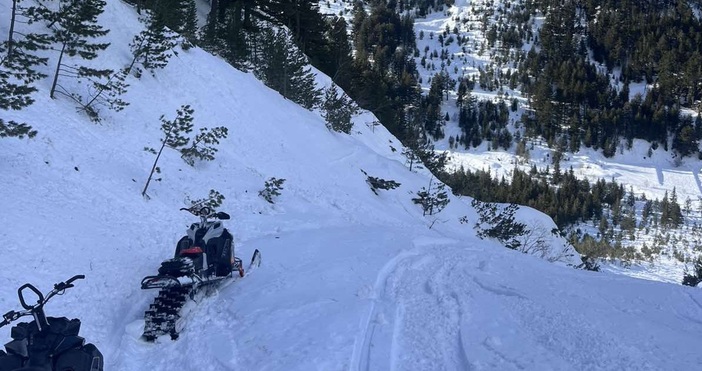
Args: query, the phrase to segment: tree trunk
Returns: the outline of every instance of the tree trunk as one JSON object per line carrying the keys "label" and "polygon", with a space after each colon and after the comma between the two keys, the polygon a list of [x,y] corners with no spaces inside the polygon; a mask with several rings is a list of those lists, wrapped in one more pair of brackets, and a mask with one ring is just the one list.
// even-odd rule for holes
{"label": "tree trunk", "polygon": [[144,188],[142,192],[142,196],[146,196],[146,192],[147,190],[157,165],[157,163],[163,150],[164,149],[166,144],[165,138],[155,160],[153,165],[151,171]]}
{"label": "tree trunk", "polygon": [[241,1],[238,1],[234,3],[234,34],[238,35],[241,30],[242,26],[241,27],[242,9],[242,5]]}
{"label": "tree trunk", "polygon": [[218,7],[219,9],[219,0],[211,0],[211,7],[210,11],[209,16],[213,21],[218,22],[220,21],[219,16]]}
{"label": "tree trunk", "polygon": [[13,38],[14,30],[16,15],[16,10],[17,0],[13,0],[11,19],[9,33],[8,41],[7,56],[8,61],[11,60],[12,56],[13,48]]}
{"label": "tree trunk", "polygon": [[54,99],[54,94],[56,87],[62,61],[62,58],[65,50],[66,44],[67,43],[63,43],[61,51],[59,57],[56,69],[55,74],[50,92],[50,98]]}
{"label": "tree trunk", "polygon": [[252,5],[252,1],[248,0],[244,0],[244,13],[243,26],[245,29],[249,29],[251,27],[250,16]]}

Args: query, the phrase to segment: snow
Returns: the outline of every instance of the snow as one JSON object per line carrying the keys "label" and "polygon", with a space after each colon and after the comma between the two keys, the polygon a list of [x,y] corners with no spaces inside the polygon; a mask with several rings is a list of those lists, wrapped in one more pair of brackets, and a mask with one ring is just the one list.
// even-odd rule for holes
{"label": "snow", "polygon": [[[16,288],[28,281],[47,292],[54,283],[82,273],[87,278],[45,306],[48,315],[82,319],[81,335],[100,348],[109,370],[469,370],[581,370],[630,370],[693,369],[702,362],[697,343],[702,327],[702,291],[678,285],[640,280],[613,274],[586,272],[506,249],[494,241],[477,239],[471,225],[478,219],[467,198],[452,198],[446,210],[428,217],[410,199],[430,182],[428,173],[408,171],[398,141],[383,128],[366,126],[375,119],[369,112],[356,117],[352,136],[328,131],[318,113],[304,110],[270,90],[250,74],[240,72],[198,48],[178,52],[166,69],[128,80],[130,106],[118,113],[103,110],[101,124],[92,123],[65,98],[48,99],[49,78],[39,81],[35,104],[24,111],[2,113],[4,119],[30,122],[40,133],[32,140],[2,139],[0,167],[5,175],[0,198],[3,252],[0,262],[0,310],[18,309]],[[236,253],[246,261],[256,248],[262,252],[263,266],[198,304],[178,341],[162,339],[151,345],[140,340],[144,312],[157,292],[139,290],[140,278],[154,274],[194,218],[177,210],[191,198],[205,197],[211,188],[226,196],[221,210],[232,214],[228,227],[236,237]],[[160,144],[159,116],[173,119],[176,109],[185,103],[193,106],[196,127],[226,125],[230,136],[221,143],[215,161],[187,166],[173,150],[165,150],[160,162],[162,181],[150,184],[148,200],[139,195],[155,157],[142,148]],[[110,30],[111,47],[95,62],[118,68],[129,62],[128,42],[140,30],[134,10],[121,2],[108,2],[102,21]],[[287,179],[274,205],[257,195],[269,177]],[[398,181],[400,188],[373,195],[360,168],[372,176]],[[523,208],[519,220],[550,229],[554,222],[535,210]],[[0,8],[0,32],[6,32],[7,8]],[[550,243],[554,249],[562,248],[564,241],[554,236]],[[9,340],[9,326],[0,329],[0,338]],[[80,90],[81,84],[66,82],[67,88]]]}

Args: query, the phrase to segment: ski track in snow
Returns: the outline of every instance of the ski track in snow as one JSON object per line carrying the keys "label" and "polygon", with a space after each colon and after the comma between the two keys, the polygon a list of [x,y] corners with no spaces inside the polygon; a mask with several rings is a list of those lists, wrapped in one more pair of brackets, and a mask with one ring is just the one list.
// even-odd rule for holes
{"label": "ski track in snow", "polygon": [[[463,349],[459,323],[463,316],[458,294],[451,289],[446,288],[446,282],[452,282],[451,274],[454,268],[451,263],[440,258],[430,250],[442,249],[442,245],[430,247],[418,247],[401,253],[392,259],[379,271],[376,281],[372,301],[362,322],[362,331],[357,335],[350,368],[355,371],[386,370],[436,370],[467,369],[467,357]],[[422,242],[415,241],[415,245],[427,245],[426,241]],[[423,311],[428,308],[432,308],[432,314]]]}
{"label": "ski track in snow", "polygon": [[384,306],[387,286],[394,271],[399,268],[400,264],[405,260],[415,256],[417,253],[409,252],[402,252],[387,263],[380,271],[377,277],[372,296],[371,303],[368,310],[368,314],[364,317],[362,326],[363,330],[357,338],[352,357],[351,364],[351,370],[366,371],[371,370],[371,354],[375,332],[378,322],[383,320],[385,311],[382,307],[379,312],[377,306]]}
{"label": "ski track in snow", "polygon": [[[660,352],[652,361],[643,354],[662,351],[659,347],[640,340],[622,341],[622,329],[637,328],[640,312],[626,308],[622,303],[603,297],[592,307],[586,304],[596,289],[587,289],[591,294],[568,294],[553,283],[542,288],[548,293],[529,292],[500,282],[494,262],[466,252],[472,249],[448,245],[417,248],[398,254],[379,271],[374,288],[374,294],[355,341],[350,368],[354,371],[397,370],[659,370],[666,366],[669,355]],[[622,316],[603,320],[596,316],[604,308],[612,308]],[[676,313],[677,317],[702,329],[700,321],[689,314]],[[543,304],[565,295],[565,302],[581,302],[582,306]],[[691,294],[685,293],[682,298],[689,297],[698,314],[702,312],[702,307]],[[617,358],[601,357],[602,354],[619,354]]]}

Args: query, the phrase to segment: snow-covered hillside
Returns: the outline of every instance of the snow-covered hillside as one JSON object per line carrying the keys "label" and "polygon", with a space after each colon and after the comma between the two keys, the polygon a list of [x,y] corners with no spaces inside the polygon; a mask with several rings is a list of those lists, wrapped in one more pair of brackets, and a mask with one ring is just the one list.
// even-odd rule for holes
{"label": "snow-covered hillside", "polygon": [[[478,217],[467,199],[452,198],[447,208],[435,216],[422,216],[422,209],[410,199],[430,183],[429,173],[408,171],[397,140],[381,128],[364,125],[375,120],[369,113],[356,117],[352,136],[328,131],[318,113],[305,111],[250,76],[195,47],[173,58],[166,69],[128,80],[130,106],[118,114],[105,110],[101,124],[91,123],[67,98],[48,99],[49,78],[40,81],[35,105],[19,112],[1,112],[4,119],[30,122],[40,133],[32,140],[1,139],[0,167],[5,175],[0,198],[3,251],[0,261],[0,310],[18,309],[16,288],[28,281],[47,291],[52,283],[83,273],[87,279],[45,307],[49,315],[81,318],[83,336],[100,347],[109,370],[513,370],[629,370],[695,369],[702,361],[696,342],[702,330],[702,290],[579,270],[506,249],[495,242],[477,238],[472,226]],[[261,268],[200,303],[178,341],[163,339],[152,345],[140,340],[144,313],[156,292],[139,290],[140,278],[155,273],[161,261],[167,258],[193,217],[177,210],[190,199],[205,197],[212,188],[226,196],[221,209],[233,216],[228,225],[236,238],[237,255],[247,258],[256,247],[264,254]],[[140,194],[155,156],[142,149],[158,145],[161,136],[159,117],[174,118],[176,109],[185,104],[193,106],[196,126],[228,126],[230,136],[221,143],[215,161],[187,166],[177,152],[167,149],[159,162],[162,181],[151,184],[147,201]],[[128,43],[140,27],[133,9],[121,2],[110,1],[100,22],[113,31],[107,36],[112,45],[96,62],[117,69],[130,61]],[[257,195],[270,177],[287,179],[281,194],[272,205]],[[370,175],[399,182],[401,187],[375,195],[369,188],[361,169]],[[551,229],[553,221],[527,208],[519,213],[524,221]],[[7,6],[0,7],[0,31],[6,32]],[[9,327],[0,329],[0,339],[9,339]],[[551,245],[561,247],[563,240],[553,237]]]}
{"label": "snow-covered hillside", "polygon": [[[652,227],[641,228],[641,211],[644,201],[639,200],[637,226],[632,238],[625,238],[621,244],[635,249],[640,258],[622,262],[618,260],[603,263],[603,267],[622,274],[667,282],[680,282],[689,262],[702,253],[702,235],[697,231],[702,219],[702,193],[699,176],[702,167],[695,157],[680,158],[675,153],[636,138],[631,147],[622,140],[613,158],[606,158],[600,151],[582,146],[576,154],[567,153],[560,164],[561,169],[567,170],[572,167],[576,177],[594,183],[600,180],[615,181],[638,198],[645,197],[649,200],[662,200],[666,192],[676,192],[678,201],[682,207],[688,200],[693,212],[685,214],[685,225],[676,229]],[[429,91],[433,77],[443,72],[453,81],[469,78],[485,82],[486,76],[494,76],[495,84],[489,88],[477,82],[470,93],[477,99],[510,104],[516,99],[516,111],[509,111],[509,129],[512,134],[519,132],[522,136],[525,128],[519,124],[522,115],[529,106],[526,98],[518,88],[510,88],[507,77],[497,75],[516,72],[518,54],[528,52],[535,41],[527,37],[520,48],[502,46],[500,36],[494,46],[487,41],[494,26],[495,37],[522,27],[518,22],[510,23],[510,17],[523,10],[524,2],[508,0],[493,1],[477,0],[457,0],[450,7],[440,4],[425,16],[417,15],[417,9],[408,11],[416,16],[414,27],[418,52],[415,56],[419,77],[425,94]],[[516,141],[509,150],[497,148],[486,141],[474,148],[451,144],[464,133],[458,126],[459,109],[456,104],[458,84],[453,84],[442,105],[442,116],[447,113],[449,118],[443,129],[445,137],[434,141],[436,149],[450,152],[449,171],[462,167],[471,171],[489,171],[494,178],[510,180],[515,167],[528,173],[534,165],[541,173],[553,168],[554,148],[549,148],[542,138],[527,138],[528,156],[515,155]],[[343,14],[350,25],[353,17],[351,1],[320,2],[321,11],[331,14]],[[536,36],[544,20],[544,14],[535,14],[524,25]],[[591,223],[582,223],[573,226],[570,231],[581,230],[596,236],[598,219]],[[630,84],[630,95],[643,94],[651,87],[642,82]],[[683,109],[684,115],[698,116],[694,110]],[[655,246],[653,255],[640,253]],[[606,67],[600,65],[599,72],[606,73]]]}

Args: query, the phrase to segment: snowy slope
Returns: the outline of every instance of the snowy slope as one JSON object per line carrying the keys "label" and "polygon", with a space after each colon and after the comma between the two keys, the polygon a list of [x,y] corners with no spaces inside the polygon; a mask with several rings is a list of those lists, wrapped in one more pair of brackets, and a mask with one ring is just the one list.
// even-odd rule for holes
{"label": "snowy slope", "polygon": [[[660,147],[654,150],[649,142],[634,140],[631,149],[622,141],[614,157],[606,158],[598,151],[584,147],[574,154],[565,154],[560,169],[567,170],[572,167],[577,178],[595,182],[602,179],[616,182],[633,191],[636,196],[651,199],[662,199],[665,193],[675,191],[682,207],[689,198],[692,212],[685,214],[685,227],[674,230],[658,228],[637,229],[634,240],[625,239],[622,246],[630,246],[639,252],[654,246],[663,252],[653,254],[651,260],[628,261],[623,265],[618,261],[604,263],[603,268],[635,277],[667,282],[681,282],[685,270],[702,251],[702,234],[698,228],[702,223],[702,183],[699,176],[702,165],[698,159],[690,158],[681,159]],[[502,56],[505,51],[498,40],[497,47],[487,47],[486,30],[493,25],[504,23],[509,19],[506,15],[521,7],[521,2],[509,0],[490,1],[480,0],[457,0],[450,6],[438,5],[441,9],[415,19],[414,27],[419,54],[415,59],[424,91],[428,93],[432,77],[443,70],[453,79],[458,80],[464,77],[480,77],[480,71],[501,69],[503,73],[515,68],[514,55],[506,59]],[[461,129],[457,126],[456,86],[442,106],[442,112],[448,113],[450,119],[445,126],[445,138],[435,141],[436,148],[450,152],[449,169],[463,168],[473,171],[481,170],[490,171],[493,177],[509,179],[515,166],[527,172],[535,165],[540,171],[553,168],[552,157],[554,149],[548,148],[543,140],[531,138],[528,142],[529,158],[525,159],[514,154],[514,146],[508,151],[492,148],[487,141],[475,148],[451,147],[449,138],[461,135]],[[517,98],[519,109],[510,113],[510,123],[518,122],[528,103],[521,91],[509,88],[505,79],[504,85],[493,91],[481,88],[477,83],[471,94],[480,100],[505,101],[509,104]],[[344,14],[350,25],[352,3],[340,0],[332,2],[320,2],[320,11],[330,14]],[[573,226],[572,230],[586,231],[592,235],[597,235],[597,221]],[[536,34],[544,19],[541,14],[530,19],[529,26]],[[646,83],[632,84],[630,94],[645,93]],[[520,48],[525,52],[533,46],[529,41]],[[435,52],[440,56],[443,52],[449,57],[445,60],[431,55]],[[685,108],[684,113],[696,117],[697,113]],[[643,200],[637,207],[640,223]],[[523,130],[509,124],[512,133]],[[466,40],[461,46],[457,41],[459,36]],[[443,46],[439,40],[439,35],[443,36]]]}
{"label": "snowy slope", "polygon": [[[90,123],[67,99],[48,99],[48,79],[40,81],[36,104],[21,112],[2,112],[3,118],[30,122],[40,132],[34,140],[2,139],[0,167],[5,175],[0,199],[3,251],[0,261],[0,310],[18,309],[15,288],[28,281],[47,291],[52,283],[82,272],[88,277],[64,296],[55,298],[46,308],[49,315],[77,317],[83,321],[82,335],[102,349],[109,370],[437,370],[694,369],[702,360],[695,342],[702,331],[702,290],[576,270],[502,248],[496,242],[479,240],[469,224],[459,224],[459,217],[477,220],[469,199],[455,199],[438,215],[425,218],[410,198],[429,183],[428,174],[408,172],[397,141],[382,128],[369,129],[364,123],[375,120],[370,114],[358,116],[352,136],[329,132],[318,114],[293,105],[255,79],[198,49],[180,51],[165,70],[130,81],[129,107],[118,113],[104,111],[101,125]],[[256,247],[263,252],[263,267],[201,303],[178,341],[140,342],[143,313],[156,292],[139,290],[139,279],[155,272],[160,262],[169,257],[176,242],[193,219],[177,209],[186,205],[185,199],[205,197],[211,188],[226,196],[222,209],[233,215],[229,227],[237,239],[237,255],[246,259]],[[139,196],[154,157],[142,148],[159,144],[159,115],[171,119],[181,104],[193,105],[196,126],[228,126],[230,133],[213,162],[187,166],[174,151],[166,151],[160,162],[163,180],[150,185],[148,201]],[[139,28],[133,10],[120,2],[109,2],[102,20],[112,31],[108,38],[113,44],[99,60],[116,69],[129,62],[128,43]],[[269,177],[286,178],[282,195],[273,206],[256,195]],[[400,188],[374,196],[360,171],[403,184]],[[553,223],[541,214],[525,208],[520,214],[530,222]],[[0,339],[9,339],[8,327],[0,329]],[[7,8],[2,5],[0,19],[5,23]]]}

